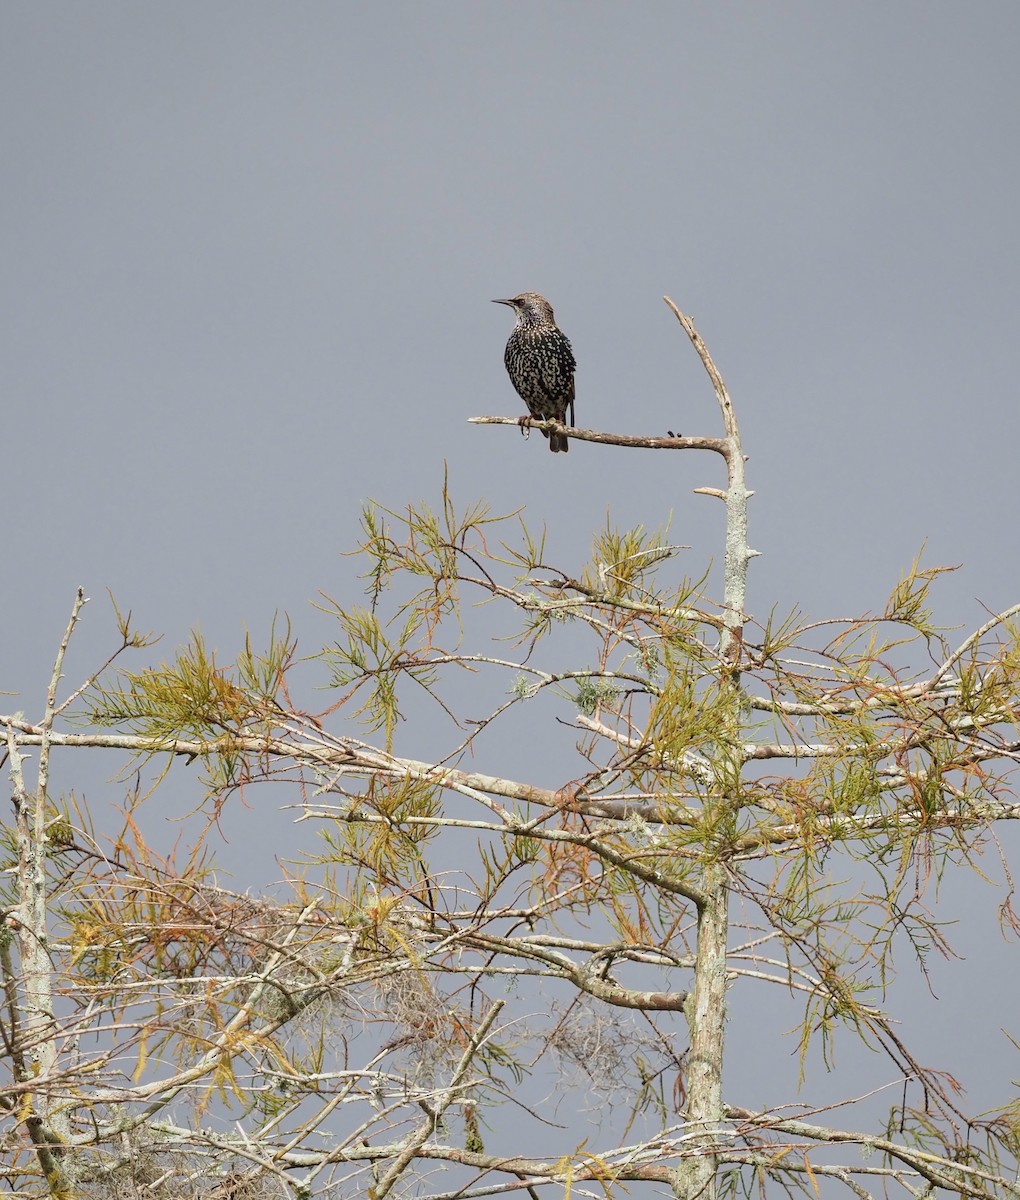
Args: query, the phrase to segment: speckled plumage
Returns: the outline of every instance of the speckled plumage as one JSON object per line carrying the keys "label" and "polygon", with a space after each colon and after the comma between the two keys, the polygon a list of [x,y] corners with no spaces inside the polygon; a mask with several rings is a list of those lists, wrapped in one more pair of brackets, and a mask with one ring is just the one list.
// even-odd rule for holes
{"label": "speckled plumage", "polygon": [[[555,420],[564,425],[568,424],[567,413],[569,408],[569,425],[574,425],[574,375],[576,364],[569,340],[555,324],[552,307],[546,299],[537,293],[526,292],[509,299],[493,301],[513,307],[517,317],[517,322],[506,345],[504,362],[513,385],[525,403],[532,417],[539,420]],[[562,433],[547,434],[552,452],[569,451],[569,439]]]}

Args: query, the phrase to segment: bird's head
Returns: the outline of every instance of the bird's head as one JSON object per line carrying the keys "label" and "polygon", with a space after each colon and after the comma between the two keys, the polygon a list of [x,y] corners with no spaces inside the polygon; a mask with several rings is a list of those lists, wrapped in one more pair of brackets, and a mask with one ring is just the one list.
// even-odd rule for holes
{"label": "bird's head", "polygon": [[500,299],[492,302],[503,304],[513,308],[520,323],[540,325],[549,325],[554,324],[553,310],[549,302],[540,294],[532,292],[524,292],[510,299]]}

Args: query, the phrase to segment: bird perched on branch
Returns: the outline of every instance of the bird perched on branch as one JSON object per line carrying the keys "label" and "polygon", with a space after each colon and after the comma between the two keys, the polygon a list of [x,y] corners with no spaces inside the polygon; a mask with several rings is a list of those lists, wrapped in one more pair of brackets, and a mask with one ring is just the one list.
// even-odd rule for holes
{"label": "bird perched on branch", "polygon": [[[555,420],[566,426],[568,408],[570,416],[569,424],[574,425],[574,373],[576,365],[569,339],[555,324],[552,306],[538,293],[524,292],[510,299],[494,300],[514,308],[517,322],[506,345],[504,362],[512,383],[528,408],[531,417],[540,420]],[[568,452],[570,442],[564,433],[547,434],[552,452]]]}

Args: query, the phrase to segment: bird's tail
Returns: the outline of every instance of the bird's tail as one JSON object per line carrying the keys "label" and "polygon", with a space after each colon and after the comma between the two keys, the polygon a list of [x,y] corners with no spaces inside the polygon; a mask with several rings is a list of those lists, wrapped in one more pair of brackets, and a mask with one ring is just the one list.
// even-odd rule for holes
{"label": "bird's tail", "polygon": [[555,453],[558,452],[568,452],[569,448],[569,440],[565,434],[553,432],[549,434],[549,440],[550,450]]}

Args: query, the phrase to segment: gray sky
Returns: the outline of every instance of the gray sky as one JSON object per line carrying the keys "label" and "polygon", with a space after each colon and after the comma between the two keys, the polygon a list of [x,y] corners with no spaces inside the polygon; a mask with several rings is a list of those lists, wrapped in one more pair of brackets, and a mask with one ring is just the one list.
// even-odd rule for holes
{"label": "gray sky", "polygon": [[470,414],[523,412],[501,365],[512,314],[488,301],[529,289],[547,294],[577,353],[578,424],[632,434],[718,434],[718,410],[691,348],[659,297],[666,291],[695,319],[730,387],[750,461],[753,614],[794,606],[817,618],[878,608],[925,539],[928,564],[964,563],[938,594],[940,618],[970,624],[1020,598],[1015,548],[1018,418],[1014,358],[1020,302],[1019,6],[1011,3],[497,4],[13,3],[0,6],[0,148],[4,169],[2,230],[5,564],[0,681],[34,717],[77,584],[94,598],[67,671],[71,682],[95,665],[114,637],[105,588],[147,629],[163,631],[162,658],[197,624],[227,659],[241,647],[245,625],[263,639],[276,609],[289,612],[306,653],[332,633],[310,604],[320,589],[350,601],[360,594],[350,550],[364,497],[393,505],[438,497],[445,459],[461,506],[483,495],[498,512],[527,503],[530,522],[550,527],[550,560],[575,568],[610,511],[617,525],[672,523],[691,575],[721,553],[722,507],[691,489],[722,482],[713,457],[579,445],[553,459],[539,436],[467,425]]}

